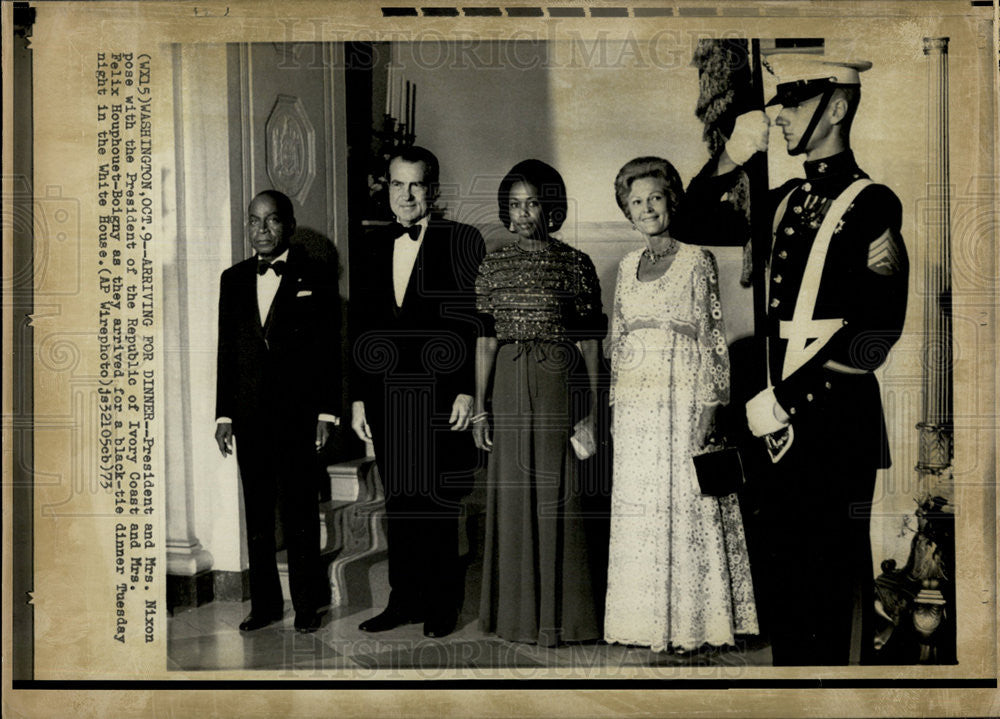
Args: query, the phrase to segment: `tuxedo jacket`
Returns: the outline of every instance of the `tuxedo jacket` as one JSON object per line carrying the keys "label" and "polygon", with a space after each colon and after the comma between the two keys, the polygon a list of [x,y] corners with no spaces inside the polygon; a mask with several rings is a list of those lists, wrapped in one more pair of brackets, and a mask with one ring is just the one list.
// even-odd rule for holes
{"label": "tuxedo jacket", "polygon": [[292,246],[275,296],[264,324],[260,320],[257,296],[257,257],[251,257],[224,271],[221,278],[217,367],[216,416],[232,418],[237,438],[241,427],[258,426],[264,423],[315,423],[320,413],[340,415],[340,320],[339,297],[334,274],[327,265],[309,259],[301,246]]}
{"label": "tuxedo jacket", "polygon": [[432,219],[425,231],[401,306],[396,305],[393,277],[393,252],[396,238],[390,228],[379,229],[365,238],[363,250],[353,258],[350,323],[352,379],[351,387],[352,399],[364,401],[370,417],[384,408],[387,388],[409,384],[424,387],[432,394],[434,412],[449,412],[456,395],[460,393],[472,395],[475,387],[474,362],[478,323],[474,302],[475,277],[485,252],[485,243],[479,231],[470,226],[450,221]]}

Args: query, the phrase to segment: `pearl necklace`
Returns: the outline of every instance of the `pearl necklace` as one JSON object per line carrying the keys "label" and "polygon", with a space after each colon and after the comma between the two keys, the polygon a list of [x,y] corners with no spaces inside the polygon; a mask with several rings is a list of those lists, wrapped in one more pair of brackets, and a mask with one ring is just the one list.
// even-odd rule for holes
{"label": "pearl necklace", "polygon": [[659,259],[660,259],[676,252],[678,248],[678,241],[674,238],[669,238],[669,244],[663,249],[653,253],[648,247],[643,251],[643,255],[649,260],[650,264],[655,265]]}

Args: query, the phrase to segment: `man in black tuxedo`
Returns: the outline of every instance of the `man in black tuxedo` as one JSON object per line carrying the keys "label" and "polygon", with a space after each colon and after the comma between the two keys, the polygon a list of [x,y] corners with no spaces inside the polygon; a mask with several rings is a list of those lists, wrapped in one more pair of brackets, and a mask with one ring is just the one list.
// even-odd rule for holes
{"label": "man in black tuxedo", "polygon": [[233,436],[237,438],[237,458],[242,482],[248,538],[251,610],[239,628],[248,632],[283,619],[283,601],[276,562],[275,509],[280,513],[288,559],[290,589],[297,631],[310,633],[320,627],[319,609],[330,601],[320,570],[316,453],[325,445],[337,420],[339,400],[339,294],[331,272],[306,257],[303,247],[288,244],[296,226],[290,198],[277,191],[261,191],[248,207],[248,237],[257,255],[226,269],[221,278],[215,438],[224,457],[231,453]]}
{"label": "man in black tuxedo", "polygon": [[478,457],[471,437],[463,431],[469,427],[474,387],[474,350],[477,333],[474,304],[474,280],[486,248],[481,234],[472,227],[430,217],[437,194],[438,159],[424,148],[405,149],[389,163],[389,200],[397,222],[365,239],[364,250],[353,258],[351,318],[352,356],[352,428],[363,440],[372,441],[386,496],[390,595],[387,610],[359,625],[362,631],[378,632],[423,620],[425,636],[440,637],[453,632],[459,611],[458,512],[462,488],[467,488]]}

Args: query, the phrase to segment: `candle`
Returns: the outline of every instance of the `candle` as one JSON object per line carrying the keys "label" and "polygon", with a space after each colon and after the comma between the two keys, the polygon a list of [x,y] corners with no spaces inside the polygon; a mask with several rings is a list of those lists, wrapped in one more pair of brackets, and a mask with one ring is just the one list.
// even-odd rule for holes
{"label": "candle", "polygon": [[401,73],[397,72],[392,76],[392,115],[399,122],[403,122],[403,77]]}
{"label": "candle", "polygon": [[391,98],[392,76],[392,69],[391,65],[387,65],[386,68],[385,102],[385,115],[391,115]]}
{"label": "candle", "polygon": [[396,97],[397,71],[394,70],[391,78],[390,79],[389,93],[391,98],[390,115],[395,119],[396,109]]}
{"label": "candle", "polygon": [[405,103],[403,115],[407,129],[409,127],[410,111],[410,104],[411,82],[407,80],[405,83]]}
{"label": "candle", "polygon": [[411,135],[415,137],[415,123],[416,109],[415,111],[416,103],[416,87],[415,82],[412,88],[411,109],[411,113],[410,124],[409,126]]}
{"label": "candle", "polygon": [[396,115],[399,119],[400,123],[406,122],[406,117],[403,113],[403,101],[404,83],[407,81],[403,79],[403,74],[400,72],[399,79],[399,86],[396,93]]}

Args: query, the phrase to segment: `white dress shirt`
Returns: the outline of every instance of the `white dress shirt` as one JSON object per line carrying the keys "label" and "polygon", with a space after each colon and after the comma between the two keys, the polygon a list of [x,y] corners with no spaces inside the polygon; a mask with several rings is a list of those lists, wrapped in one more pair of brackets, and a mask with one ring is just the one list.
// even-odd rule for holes
{"label": "white dress shirt", "polygon": [[[280,284],[281,278],[273,270],[269,270],[262,275],[258,274],[256,279],[257,301],[260,321],[262,326],[264,325]],[[339,425],[339,418],[330,414],[322,413],[318,415],[318,421],[324,421]],[[289,251],[287,250],[272,260],[271,263],[282,261],[286,263],[284,267],[287,268],[287,259]],[[217,424],[233,422],[230,417],[218,417]]]}
{"label": "white dress shirt", "polygon": [[415,224],[421,226],[421,230],[417,240],[412,240],[408,234],[403,234],[395,240],[393,255],[393,280],[395,299],[397,307],[401,307],[412,273],[416,258],[423,241],[429,221],[429,215],[419,220]]}
{"label": "white dress shirt", "polygon": [[[265,324],[269,311],[278,290],[281,279],[273,270],[269,270],[262,275],[258,274],[256,287],[257,291],[258,308],[261,325]],[[282,261],[287,263],[288,249],[280,255],[272,260],[271,263]],[[258,262],[262,261],[258,256]]]}

